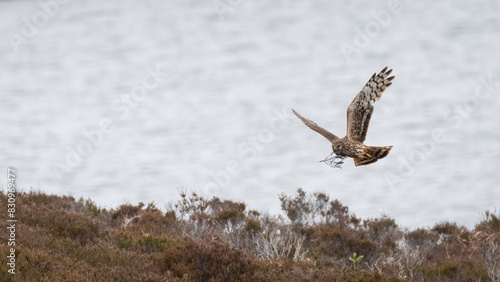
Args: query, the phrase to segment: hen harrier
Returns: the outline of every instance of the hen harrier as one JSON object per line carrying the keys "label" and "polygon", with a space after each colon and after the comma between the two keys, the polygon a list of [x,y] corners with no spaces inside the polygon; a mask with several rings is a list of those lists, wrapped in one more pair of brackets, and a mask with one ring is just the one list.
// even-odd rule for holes
{"label": "hen harrier", "polygon": [[392,146],[377,147],[364,145],[365,140],[371,116],[374,110],[373,103],[379,100],[384,90],[392,84],[391,82],[395,76],[388,77],[392,70],[387,71],[387,66],[378,74],[373,75],[351,103],[347,110],[347,136],[340,138],[310,120],[305,118],[292,109],[295,115],[307,126],[320,134],[331,142],[334,153],[341,158],[349,157],[353,158],[356,166],[367,165],[375,162],[387,156]]}

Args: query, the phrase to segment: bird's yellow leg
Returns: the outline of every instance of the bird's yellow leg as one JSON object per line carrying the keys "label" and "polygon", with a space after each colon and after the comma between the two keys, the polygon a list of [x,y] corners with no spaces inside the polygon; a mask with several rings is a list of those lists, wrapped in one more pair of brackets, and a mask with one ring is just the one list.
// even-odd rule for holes
{"label": "bird's yellow leg", "polygon": [[370,154],[366,153],[365,152],[366,156],[369,156],[367,157],[372,158],[372,156]]}

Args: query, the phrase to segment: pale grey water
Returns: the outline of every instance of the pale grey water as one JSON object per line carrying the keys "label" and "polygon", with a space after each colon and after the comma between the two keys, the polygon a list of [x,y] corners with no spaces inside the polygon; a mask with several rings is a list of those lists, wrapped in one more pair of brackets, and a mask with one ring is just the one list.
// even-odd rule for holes
{"label": "pale grey water", "polygon": [[[25,190],[38,189],[50,193],[89,197],[109,208],[122,203],[155,202],[161,207],[178,197],[178,190],[196,190],[206,195],[244,201],[253,209],[279,213],[278,193],[293,194],[299,186],[309,192],[322,191],[348,205],[351,211],[364,218],[387,214],[407,227],[428,226],[443,220],[452,220],[471,226],[480,219],[481,212],[499,206],[500,124],[500,21],[498,1],[370,1],[359,3],[325,1],[217,1],[219,7],[235,6],[220,17],[212,1],[126,1],[66,0],[54,7],[49,17],[37,1],[0,1],[0,98],[1,166],[16,166],[19,172],[19,183]],[[373,145],[395,145],[388,157],[372,165],[356,168],[350,159],[341,171],[317,162],[330,153],[331,148],[327,141],[307,128],[291,114],[291,108],[338,134],[344,136],[346,107],[371,75],[387,65],[395,70],[396,79],[377,104],[365,144]],[[51,166],[55,162],[66,164],[66,146],[73,148],[85,141],[84,132],[96,130],[103,119],[113,120],[113,128],[82,162],[59,181]],[[168,75],[126,114],[120,95],[129,95],[156,66]],[[341,50],[342,43],[355,45],[357,29],[366,30],[372,34],[348,61]],[[416,142],[428,141],[437,128],[445,132],[445,142],[432,142],[433,151],[424,156]],[[225,175],[234,161],[238,162],[240,173],[225,178],[221,186],[215,185],[210,174]],[[373,15],[393,5],[398,8],[382,24],[376,23]],[[39,23],[38,31],[28,30],[24,18],[33,23],[33,15]],[[25,37],[15,53],[12,42],[14,34]],[[487,93],[479,77],[493,80]],[[414,164],[409,172],[400,168],[410,158]],[[391,186],[387,180],[388,175],[398,176],[400,181]],[[256,149],[248,142],[249,138],[256,138]],[[5,185],[7,173],[1,173],[0,181]],[[474,96],[479,86],[480,99]]]}

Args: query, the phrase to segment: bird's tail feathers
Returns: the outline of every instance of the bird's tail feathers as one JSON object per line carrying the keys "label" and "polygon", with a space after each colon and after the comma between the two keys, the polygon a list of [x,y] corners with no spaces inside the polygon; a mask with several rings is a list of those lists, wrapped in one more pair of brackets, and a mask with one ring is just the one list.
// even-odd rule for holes
{"label": "bird's tail feathers", "polygon": [[367,146],[364,157],[362,158],[354,158],[354,161],[356,166],[367,165],[376,162],[376,161],[385,157],[388,155],[392,147],[392,146],[377,147],[375,146]]}

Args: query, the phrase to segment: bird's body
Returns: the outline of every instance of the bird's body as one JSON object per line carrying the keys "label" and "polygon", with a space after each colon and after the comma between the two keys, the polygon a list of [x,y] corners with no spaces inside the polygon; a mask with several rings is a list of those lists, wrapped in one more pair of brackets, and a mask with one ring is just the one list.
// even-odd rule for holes
{"label": "bird's body", "polygon": [[387,156],[392,147],[393,146],[376,147],[378,146],[368,146],[360,142],[355,140],[350,140],[347,136],[332,144],[332,147],[337,155],[349,157],[353,158],[356,166],[371,164],[372,163]]}
{"label": "bird's body", "polygon": [[387,67],[378,74],[374,74],[353,100],[347,110],[347,133],[345,137],[340,138],[308,119],[302,116],[293,110],[294,114],[300,119],[310,128],[319,133],[326,138],[332,143],[332,147],[336,155],[344,157],[352,157],[356,166],[371,164],[372,163],[387,156],[393,146],[376,147],[363,144],[365,140],[370,120],[374,109],[373,104],[379,100],[384,90],[392,84],[393,77],[387,77],[393,70],[386,71]]}

